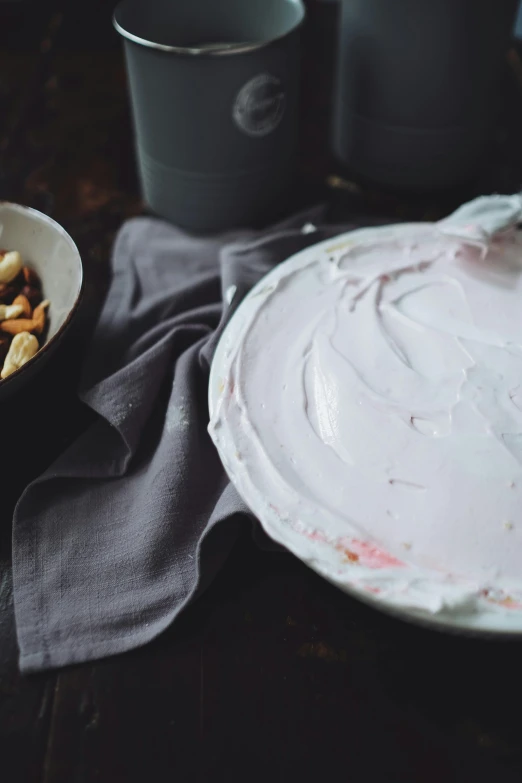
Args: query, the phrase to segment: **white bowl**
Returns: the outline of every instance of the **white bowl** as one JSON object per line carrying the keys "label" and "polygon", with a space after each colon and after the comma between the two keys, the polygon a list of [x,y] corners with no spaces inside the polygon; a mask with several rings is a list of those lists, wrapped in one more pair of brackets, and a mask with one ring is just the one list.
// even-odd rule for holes
{"label": "white bowl", "polygon": [[36,272],[40,278],[44,297],[51,302],[47,312],[49,323],[45,342],[35,356],[19,369],[6,378],[0,381],[0,398],[16,388],[41,367],[54,349],[67,328],[79,304],[83,277],[82,263],[77,247],[67,232],[57,223],[45,215],[33,209],[9,202],[0,202],[0,248],[19,251],[25,264]]}

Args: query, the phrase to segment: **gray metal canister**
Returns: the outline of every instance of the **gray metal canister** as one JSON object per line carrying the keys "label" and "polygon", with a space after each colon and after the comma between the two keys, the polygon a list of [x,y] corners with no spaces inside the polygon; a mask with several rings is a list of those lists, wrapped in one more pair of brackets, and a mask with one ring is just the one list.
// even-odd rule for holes
{"label": "gray metal canister", "polygon": [[214,232],[268,220],[279,211],[292,184],[296,154],[299,89],[299,32],[305,13],[301,0],[123,0],[114,12],[114,26],[123,35],[135,133],[138,165],[144,199],[153,211],[190,231]]}
{"label": "gray metal canister", "polygon": [[335,155],[357,174],[378,184],[413,190],[441,189],[461,184],[472,177],[484,152],[495,114],[495,95],[497,80],[508,45],[518,0],[343,0],[342,5],[336,82],[333,144]]}

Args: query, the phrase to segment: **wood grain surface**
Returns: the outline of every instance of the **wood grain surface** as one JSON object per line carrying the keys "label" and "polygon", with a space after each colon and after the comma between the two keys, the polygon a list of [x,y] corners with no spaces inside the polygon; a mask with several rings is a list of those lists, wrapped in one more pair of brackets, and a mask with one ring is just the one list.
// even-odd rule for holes
{"label": "wood grain surface", "polygon": [[[86,344],[107,286],[109,254],[114,235],[124,219],[142,211],[133,158],[132,137],[121,47],[110,23],[112,3],[95,0],[81,4],[14,1],[0,3],[0,196],[44,210],[61,222],[77,241],[85,264],[86,288],[81,314],[65,345],[32,387],[4,405],[0,414],[0,779],[10,783],[116,783],[120,781],[171,780],[182,783],[334,780],[349,783],[464,783],[474,781],[508,783],[522,780],[522,647],[520,642],[495,642],[454,637],[413,627],[375,612],[338,592],[290,555],[259,550],[246,529],[216,582],[166,633],[145,648],[104,661],[25,678],[18,674],[10,563],[11,516],[19,494],[91,420],[90,413],[76,400],[75,391]],[[518,190],[522,171],[522,91],[513,70],[506,66],[498,128],[477,180],[460,193],[402,196],[357,183],[328,156],[328,134],[337,4],[310,1],[305,43],[300,175],[295,207],[327,198],[334,220],[411,219],[438,217],[457,203],[464,193]]]}

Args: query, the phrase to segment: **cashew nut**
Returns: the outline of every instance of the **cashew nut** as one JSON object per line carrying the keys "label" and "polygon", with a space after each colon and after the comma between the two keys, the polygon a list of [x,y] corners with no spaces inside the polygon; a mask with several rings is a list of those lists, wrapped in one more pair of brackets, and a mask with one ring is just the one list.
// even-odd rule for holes
{"label": "cashew nut", "polygon": [[9,283],[18,275],[22,268],[22,259],[18,251],[8,251],[0,257],[0,283]]}
{"label": "cashew nut", "polygon": [[0,321],[8,319],[15,319],[24,312],[24,308],[21,304],[18,303],[9,305],[0,304]]}
{"label": "cashew nut", "polygon": [[44,300],[35,308],[33,314],[32,318],[34,326],[32,330],[38,334],[41,334],[44,330],[46,319],[45,311],[49,307],[50,301],[48,300]]}
{"label": "cashew nut", "polygon": [[39,347],[37,338],[27,332],[22,332],[14,336],[5,360],[0,376],[3,379],[21,367],[30,359],[35,355]]}
{"label": "cashew nut", "polygon": [[[20,306],[22,309],[22,314],[24,318],[32,318],[32,307],[28,298],[24,294],[20,294],[14,298],[11,304],[14,306]],[[6,318],[11,317],[11,318],[16,316],[6,316]]]}
{"label": "cashew nut", "polygon": [[45,311],[49,304],[49,300],[45,300],[35,308],[32,318],[19,318],[0,321],[0,331],[13,335],[25,332],[33,332],[37,334],[42,334],[46,321]]}

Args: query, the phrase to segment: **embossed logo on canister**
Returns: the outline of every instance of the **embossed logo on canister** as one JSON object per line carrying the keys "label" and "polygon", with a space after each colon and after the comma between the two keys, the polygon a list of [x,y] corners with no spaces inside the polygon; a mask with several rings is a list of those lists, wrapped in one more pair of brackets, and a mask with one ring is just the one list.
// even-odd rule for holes
{"label": "embossed logo on canister", "polygon": [[233,106],[233,118],[239,128],[248,135],[260,137],[267,135],[276,129],[281,121],[285,110],[286,98],[280,79],[266,73],[254,77],[243,86],[238,93]]}

